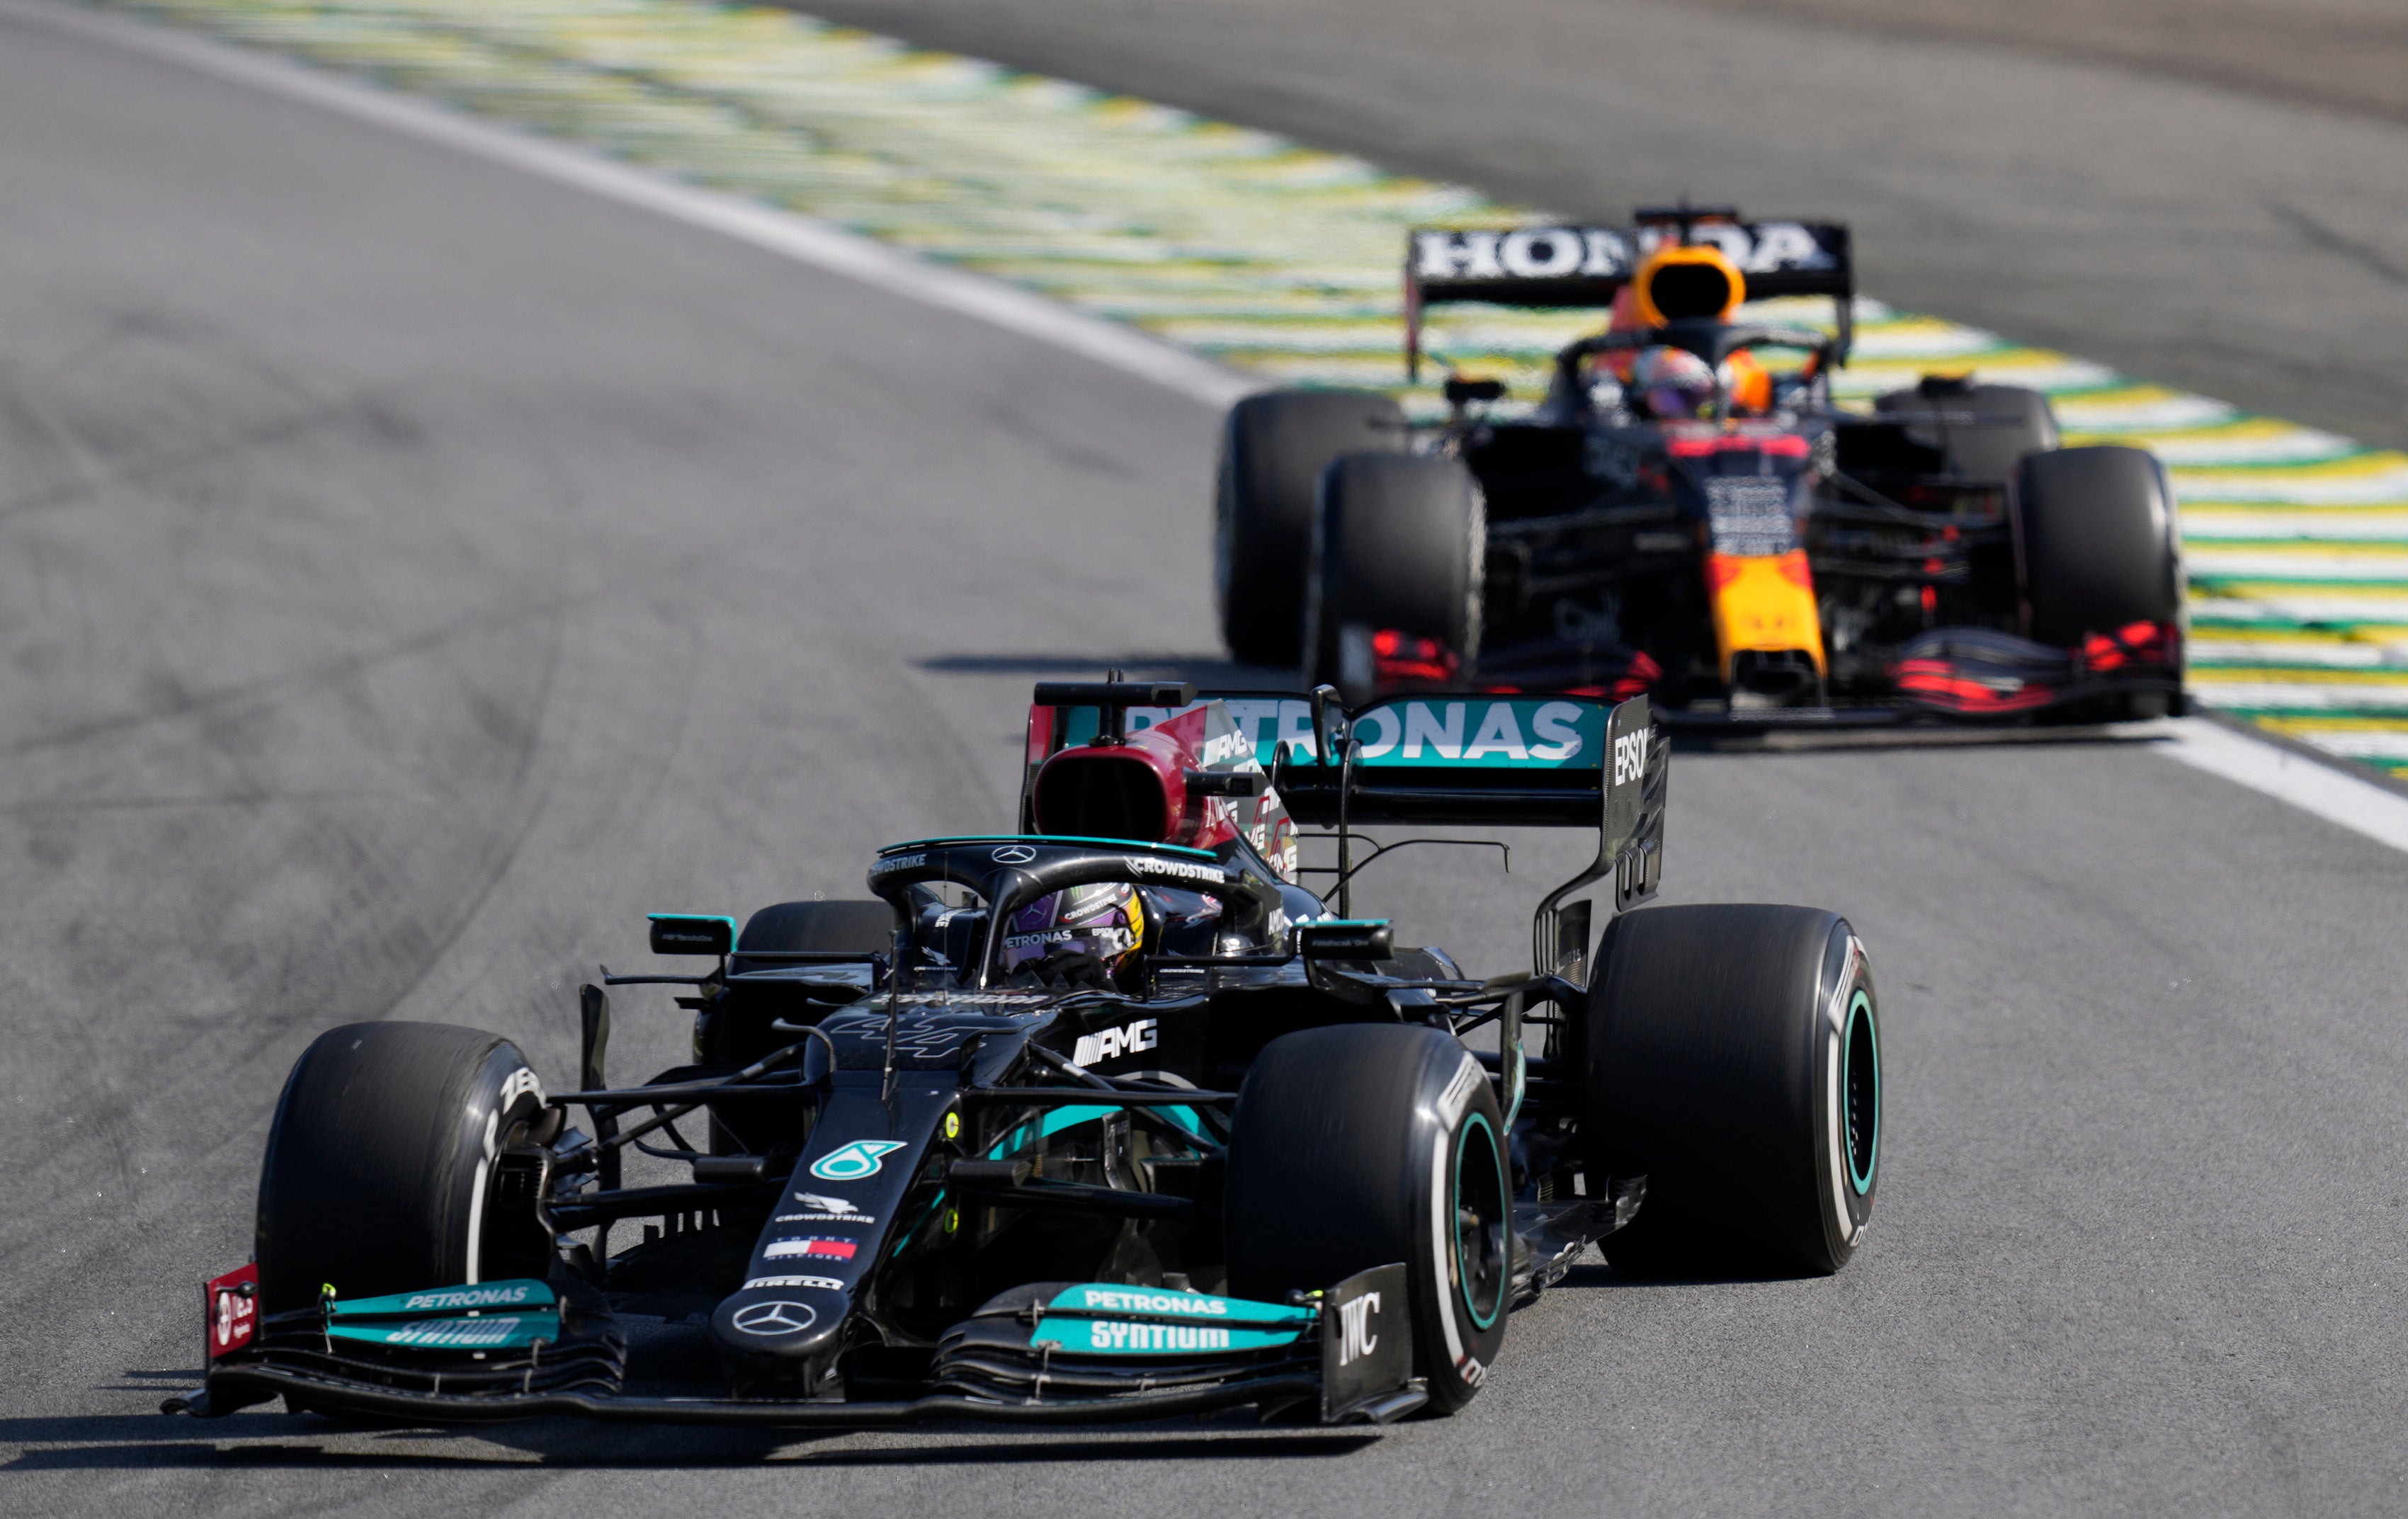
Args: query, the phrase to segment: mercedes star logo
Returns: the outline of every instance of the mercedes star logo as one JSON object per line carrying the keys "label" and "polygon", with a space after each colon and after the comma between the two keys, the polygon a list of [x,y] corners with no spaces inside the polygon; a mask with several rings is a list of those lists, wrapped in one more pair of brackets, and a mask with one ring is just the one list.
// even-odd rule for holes
{"label": "mercedes star logo", "polygon": [[791,1300],[769,1300],[750,1304],[738,1311],[731,1323],[738,1331],[762,1337],[774,1337],[797,1333],[810,1327],[816,1320],[815,1311],[808,1305]]}
{"label": "mercedes star logo", "polygon": [[997,863],[1011,865],[1027,864],[1036,858],[1037,851],[1031,846],[1015,844],[996,849],[991,854],[992,860]]}

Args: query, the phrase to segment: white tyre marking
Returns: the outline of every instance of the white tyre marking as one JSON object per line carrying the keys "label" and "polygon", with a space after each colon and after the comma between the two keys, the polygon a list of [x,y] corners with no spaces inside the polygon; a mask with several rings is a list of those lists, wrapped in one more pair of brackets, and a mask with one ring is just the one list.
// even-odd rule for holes
{"label": "white tyre marking", "polygon": [[[1433,1148],[1431,1182],[1431,1212],[1432,1277],[1440,1297],[1440,1319],[1449,1364],[1460,1368],[1468,1356],[1452,1309],[1454,1283],[1449,1229],[1452,1203],[1446,1170],[1454,1147],[1454,1128],[1451,1122],[1441,1125],[1438,1142]],[[1460,1073],[1448,1090],[1450,1096],[1463,1082]],[[1467,1055],[1466,1066],[1477,1072],[1477,1062]],[[1446,1106],[1447,1098],[1441,1097],[1441,1107]]]}
{"label": "white tyre marking", "polygon": [[1848,1198],[1850,1182],[1844,1135],[1845,1127],[1841,1079],[1843,1052],[1841,1034],[1832,1030],[1826,1035],[1827,1093],[1828,1114],[1827,1128],[1828,1165],[1832,1202],[1841,1237],[1853,1245],[1856,1227]]}
{"label": "white tyre marking", "polygon": [[1479,1082],[1484,1079],[1484,1071],[1478,1060],[1467,1052],[1458,1069],[1440,1097],[1439,1111],[1442,1125],[1451,1134],[1460,1120]]}

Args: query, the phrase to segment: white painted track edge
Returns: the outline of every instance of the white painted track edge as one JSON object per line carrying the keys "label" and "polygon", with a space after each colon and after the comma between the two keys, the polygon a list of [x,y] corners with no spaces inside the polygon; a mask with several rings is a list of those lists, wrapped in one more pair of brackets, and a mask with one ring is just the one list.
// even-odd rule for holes
{"label": "white painted track edge", "polygon": [[696,185],[552,139],[248,48],[182,32],[140,18],[49,0],[0,0],[0,15],[78,33],[402,133],[694,225],[900,296],[974,318],[1124,371],[1217,408],[1266,387],[1266,381],[1220,365],[1128,326],[1093,316],[992,278],[939,265],[813,218]]}
{"label": "white painted track edge", "polygon": [[2167,757],[2263,793],[2305,811],[2397,849],[2408,851],[2408,797],[2371,780],[2346,772],[2333,765],[2213,719],[2197,717],[2169,721],[2167,738],[2158,750]]}
{"label": "white painted track edge", "polygon": [[[683,182],[659,173],[286,59],[131,17],[54,0],[0,0],[0,15],[78,33],[402,133],[710,231],[892,294],[968,316],[1098,362],[1218,408],[1266,387],[1266,381],[1216,365],[1154,337],[987,277],[944,266],[810,217]],[[2408,851],[2408,798],[2336,767],[2208,719],[2172,720],[2160,752],[2172,759],[2249,787],[2393,848]]]}

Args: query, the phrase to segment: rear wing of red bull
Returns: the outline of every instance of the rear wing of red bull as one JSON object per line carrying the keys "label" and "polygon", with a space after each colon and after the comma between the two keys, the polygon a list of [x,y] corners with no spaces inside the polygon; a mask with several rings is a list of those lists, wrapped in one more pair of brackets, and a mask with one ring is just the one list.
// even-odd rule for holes
{"label": "rear wing of red bull", "polygon": [[1746,222],[1733,209],[1640,210],[1631,228],[1567,223],[1503,228],[1417,229],[1410,233],[1403,275],[1408,373],[1418,373],[1424,312],[1431,305],[1467,302],[1537,308],[1610,308],[1652,254],[1668,246],[1714,246],[1741,271],[1749,298],[1822,294],[1834,298],[1839,328],[1838,355],[1843,359],[1852,337],[1853,266],[1849,229],[1843,224],[1784,221]]}

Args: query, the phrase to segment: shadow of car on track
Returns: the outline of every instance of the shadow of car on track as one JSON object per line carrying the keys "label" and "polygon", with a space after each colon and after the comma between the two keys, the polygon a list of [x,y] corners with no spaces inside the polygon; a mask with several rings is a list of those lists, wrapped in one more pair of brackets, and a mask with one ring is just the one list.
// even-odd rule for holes
{"label": "shadow of car on track", "polygon": [[1740,1285],[1770,1285],[1828,1281],[1823,1274],[1772,1267],[1761,1272],[1745,1273],[1724,1270],[1695,1274],[1624,1271],[1594,1259],[1574,1265],[1561,1281],[1549,1289],[1550,1293],[1581,1289],[1623,1290],[1637,1288],[1658,1289],[1669,1287],[1715,1287]]}
{"label": "shadow of car on track", "polygon": [[1878,752],[1954,748],[2039,747],[2048,748],[2161,743],[2176,734],[2166,719],[2136,723],[2042,724],[2017,727],[1932,723],[1872,728],[1818,730],[1805,725],[1761,734],[1718,735],[1711,732],[1675,731],[1671,741],[1675,752],[1781,753],[1848,752]]}
{"label": "shadow of car on track", "polygon": [[216,1469],[236,1467],[390,1470],[543,1467],[646,1469],[745,1468],[764,1466],[910,1467],[1031,1463],[1340,1458],[1381,1442],[1374,1434],[1259,1430],[1247,1419],[1230,1419],[1226,1433],[1138,1426],[1123,1436],[996,1436],[992,1427],[966,1423],[930,1424],[914,1433],[939,1439],[865,1447],[839,1443],[862,1432],[603,1426],[559,1419],[485,1426],[379,1426],[272,1412],[243,1412],[207,1426],[148,1413],[0,1419],[0,1444],[20,1447],[0,1471]]}
{"label": "shadow of car on track", "polygon": [[1273,691],[1302,690],[1296,669],[1244,666],[1217,653],[1161,652],[1125,652],[1117,653],[964,653],[925,657],[915,662],[921,669],[937,674],[1097,678],[1106,668],[1121,668],[1128,679],[1187,680],[1202,690]]}

